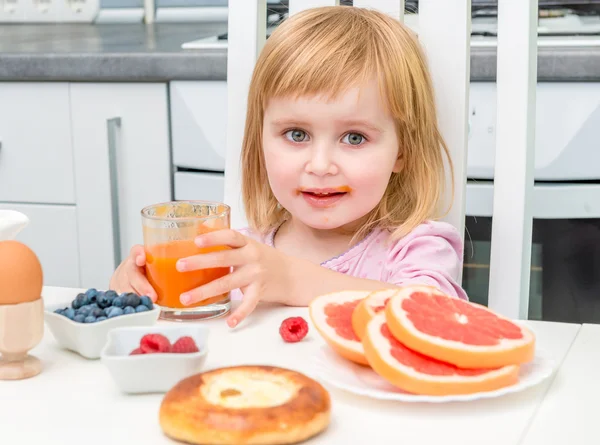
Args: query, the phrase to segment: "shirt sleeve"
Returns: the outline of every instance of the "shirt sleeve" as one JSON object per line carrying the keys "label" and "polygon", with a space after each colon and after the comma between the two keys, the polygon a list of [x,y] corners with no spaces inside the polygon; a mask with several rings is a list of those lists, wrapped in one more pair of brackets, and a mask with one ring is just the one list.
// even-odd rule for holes
{"label": "shirt sleeve", "polygon": [[410,233],[400,240],[392,244],[388,252],[384,275],[385,281],[399,286],[404,285],[416,284],[431,285],[450,295],[467,300],[467,296],[458,280],[463,264],[463,258],[464,246],[456,228],[448,223],[440,222],[427,222],[417,227]]}

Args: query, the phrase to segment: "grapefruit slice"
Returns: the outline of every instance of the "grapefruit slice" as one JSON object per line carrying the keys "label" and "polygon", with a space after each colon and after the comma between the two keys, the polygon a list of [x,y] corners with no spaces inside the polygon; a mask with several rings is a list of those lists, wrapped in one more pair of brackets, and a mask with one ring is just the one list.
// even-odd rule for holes
{"label": "grapefruit slice", "polygon": [[341,356],[349,360],[362,365],[368,365],[362,344],[352,327],[352,313],[358,304],[369,295],[370,291],[342,291],[323,295],[313,299],[309,306],[309,312],[311,319],[317,330],[331,348]]}
{"label": "grapefruit slice", "polygon": [[387,325],[385,312],[380,312],[368,323],[363,342],[365,354],[372,369],[389,383],[405,391],[415,394],[440,396],[492,391],[514,384],[518,381],[519,365],[513,365],[506,366],[496,369],[464,369],[426,356],[410,349],[394,338]]}
{"label": "grapefruit slice", "polygon": [[362,340],[368,323],[374,316],[377,313],[385,309],[385,307],[390,298],[398,292],[398,289],[386,289],[384,290],[374,291],[361,301],[355,309],[352,315],[352,326],[358,338]]}
{"label": "grapefruit slice", "polygon": [[387,323],[393,336],[407,347],[430,357],[464,368],[498,368],[512,364],[519,365],[533,360],[535,349],[535,337],[529,330],[498,314],[484,306],[449,296],[434,288],[419,286],[411,286],[401,289],[389,302],[385,311]]}

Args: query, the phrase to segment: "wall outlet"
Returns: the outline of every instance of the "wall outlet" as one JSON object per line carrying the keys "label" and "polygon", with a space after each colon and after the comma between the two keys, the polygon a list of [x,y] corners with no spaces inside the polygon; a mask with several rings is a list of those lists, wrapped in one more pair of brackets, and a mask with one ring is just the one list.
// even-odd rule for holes
{"label": "wall outlet", "polygon": [[24,0],[0,0],[0,23],[7,23],[22,22],[24,19]]}
{"label": "wall outlet", "polygon": [[90,23],[94,21],[99,12],[100,6],[100,0],[51,0],[54,1],[58,1],[59,5],[59,11],[60,21],[67,22],[79,22]]}
{"label": "wall outlet", "polygon": [[99,12],[100,0],[0,0],[0,23],[67,23],[72,22],[93,23]]}
{"label": "wall outlet", "polygon": [[58,15],[57,0],[18,0],[23,2],[23,15],[24,13],[23,21],[35,23],[54,22],[58,21]]}

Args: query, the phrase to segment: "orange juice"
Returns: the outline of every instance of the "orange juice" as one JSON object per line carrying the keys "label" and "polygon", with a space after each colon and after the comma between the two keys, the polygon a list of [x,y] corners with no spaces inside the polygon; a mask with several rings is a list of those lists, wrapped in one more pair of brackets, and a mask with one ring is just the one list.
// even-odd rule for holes
{"label": "orange juice", "polygon": [[214,246],[203,248],[196,246],[193,239],[170,241],[166,243],[150,245],[145,247],[146,255],[146,275],[150,283],[157,292],[157,305],[169,308],[187,308],[203,306],[219,302],[228,298],[228,294],[216,296],[188,306],[183,305],[180,300],[180,295],[185,292],[224,276],[230,272],[230,267],[205,269],[181,272],[177,270],[176,265],[178,259],[209,252],[228,249],[228,246]]}

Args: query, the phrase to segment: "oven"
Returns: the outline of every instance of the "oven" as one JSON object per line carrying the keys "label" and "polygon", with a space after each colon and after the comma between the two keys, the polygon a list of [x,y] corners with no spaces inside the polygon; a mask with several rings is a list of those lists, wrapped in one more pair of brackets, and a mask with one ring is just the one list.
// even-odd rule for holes
{"label": "oven", "polygon": [[[600,82],[538,82],[537,89],[534,190],[532,200],[533,223],[530,280],[529,319],[581,323],[600,323]],[[493,176],[495,145],[495,83],[471,82],[470,98],[469,149],[467,168],[468,178],[466,204],[465,248],[463,276],[463,286],[472,300],[487,305],[493,202]]]}

